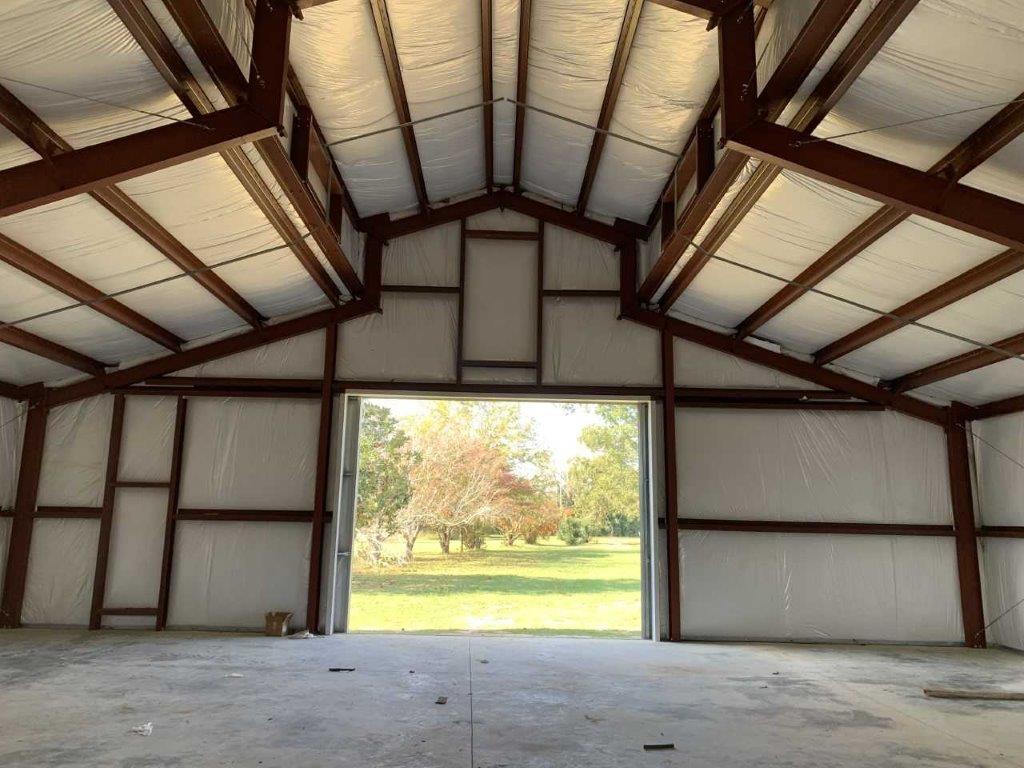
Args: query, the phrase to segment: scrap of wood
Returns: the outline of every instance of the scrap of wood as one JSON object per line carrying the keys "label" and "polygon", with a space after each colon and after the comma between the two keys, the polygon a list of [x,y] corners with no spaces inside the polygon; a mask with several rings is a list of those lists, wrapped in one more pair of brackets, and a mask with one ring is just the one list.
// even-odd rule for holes
{"label": "scrap of wood", "polygon": [[1024,701],[1024,692],[993,690],[967,690],[945,689],[923,689],[924,694],[929,697],[947,699],[976,700],[1011,701]]}

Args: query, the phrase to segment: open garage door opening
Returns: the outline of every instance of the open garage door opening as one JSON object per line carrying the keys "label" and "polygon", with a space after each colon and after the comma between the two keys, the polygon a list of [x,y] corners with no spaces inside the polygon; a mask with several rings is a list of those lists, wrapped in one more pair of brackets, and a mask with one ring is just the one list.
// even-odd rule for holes
{"label": "open garage door opening", "polygon": [[344,628],[350,631],[439,633],[467,632],[620,637],[650,637],[648,580],[647,417],[647,406],[634,402],[562,402],[389,398],[360,398],[346,429],[358,429],[355,478],[348,474],[356,495],[341,528],[342,569],[349,569],[349,589],[340,596]]}

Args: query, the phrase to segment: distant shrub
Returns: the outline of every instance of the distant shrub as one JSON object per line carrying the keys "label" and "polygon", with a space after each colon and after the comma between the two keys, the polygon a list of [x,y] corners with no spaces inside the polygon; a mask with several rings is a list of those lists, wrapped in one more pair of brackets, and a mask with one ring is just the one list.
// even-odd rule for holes
{"label": "distant shrub", "polygon": [[587,524],[582,520],[573,516],[568,516],[563,519],[559,525],[558,530],[558,537],[569,546],[584,544],[590,541],[590,533]]}

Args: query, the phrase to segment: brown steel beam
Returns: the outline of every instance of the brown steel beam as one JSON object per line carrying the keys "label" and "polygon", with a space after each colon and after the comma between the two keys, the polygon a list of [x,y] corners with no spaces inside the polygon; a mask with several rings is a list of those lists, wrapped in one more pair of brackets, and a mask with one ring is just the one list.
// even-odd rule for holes
{"label": "brown steel beam", "polygon": [[[242,104],[246,101],[248,84],[238,65],[200,0],[165,0],[166,7],[222,95],[231,104]],[[244,151],[234,148],[222,153],[222,157],[247,192],[316,283],[332,303],[339,304],[338,289],[277,198]],[[339,245],[332,245],[335,238],[328,233],[330,226],[317,211],[317,219],[310,221],[305,220],[316,208],[279,140],[275,136],[256,142],[255,147],[330,262],[339,269],[343,281],[348,270],[342,262],[337,265]],[[193,115],[204,115],[215,107],[171,45],[155,22],[137,30],[129,26],[133,34],[147,34],[143,47],[151,56],[162,55],[153,62],[161,73],[173,73],[173,78],[168,80]],[[138,7],[136,13],[147,14],[146,8]]]}
{"label": "brown steel beam", "polygon": [[538,238],[536,267],[535,320],[535,381],[538,386],[542,384],[544,376],[544,304],[545,262],[545,248],[544,221],[538,221]]}
{"label": "brown steel beam", "polygon": [[49,340],[38,336],[15,326],[5,326],[0,322],[0,343],[4,343],[58,363],[94,376],[104,375],[106,364]]}
{"label": "brown steel beam", "polygon": [[178,396],[177,400],[172,447],[169,490],[165,518],[165,524],[158,595],[157,618],[155,627],[158,632],[166,628],[168,615],[169,598],[176,534],[176,522],[178,514],[187,410],[187,399]]}
{"label": "brown steel beam", "polygon": [[644,4],[643,0],[628,0],[618,38],[597,124],[598,129],[594,134],[586,167],[577,200],[576,209],[578,213],[585,214],[613,115],[627,65],[629,56],[639,23]]}
{"label": "brown steel beam", "polygon": [[950,409],[950,417],[945,427],[953,521],[956,540],[957,563],[961,612],[965,644],[969,647],[982,648],[986,645],[984,616],[971,476],[968,442],[968,428],[956,405]]}
{"label": "brown steel beam", "polygon": [[481,195],[434,209],[424,214],[418,214],[391,221],[383,219],[367,220],[367,229],[377,237],[388,240],[459,220],[497,208],[513,210],[552,225],[571,230],[599,240],[621,246],[633,240],[640,234],[639,227],[627,222],[606,223],[555,207],[544,202],[505,190],[500,190],[493,193]]}
{"label": "brown steel beam", "polygon": [[47,390],[44,399],[49,406],[70,402],[131,385],[181,369],[326,327],[330,323],[340,322],[377,311],[377,296],[372,301],[367,299],[351,301],[337,308],[331,308],[205,344],[83,381]]}
{"label": "brown steel beam", "polygon": [[[650,0],[656,4],[702,18],[714,21],[731,10],[752,0]],[[753,4],[764,7],[769,7],[774,0],[753,0]]]}
{"label": "brown steel beam", "polygon": [[[858,6],[860,0],[820,0],[759,97],[758,110],[768,120],[773,121],[779,117]],[[777,177],[780,169],[763,162],[752,174],[700,245],[674,279],[659,302],[663,312],[671,307],[686,289]],[[796,129],[805,130],[827,114],[802,109],[790,123]],[[737,40],[732,43],[753,45],[753,40]],[[836,83],[836,78],[826,76],[822,83]],[[749,122],[749,111],[744,108],[742,121]]]}
{"label": "brown steel beam", "polygon": [[675,336],[805,380],[835,390],[847,393],[864,401],[876,403],[938,425],[946,425],[946,409],[905,395],[895,393],[839,373],[781,353],[707,329],[701,326],[652,311],[626,305],[623,317],[659,330],[666,329]]}
{"label": "brown steel beam", "polygon": [[979,526],[977,533],[980,536],[992,538],[1024,538],[1024,526]]}
{"label": "brown steel beam", "polygon": [[0,381],[0,397],[16,400],[26,399],[28,395],[25,387],[21,385],[17,385],[6,381]]}
{"label": "brown steel beam", "polygon": [[[718,27],[720,76],[718,101],[722,106],[723,132],[756,116],[757,83],[754,50],[756,33],[754,13],[751,7],[745,6],[730,14]],[[675,229],[639,289],[640,300],[650,301],[740,173],[747,160],[741,153],[726,151],[721,157],[706,183],[700,186],[688,202]],[[726,107],[729,113],[729,123],[725,121]]]}
{"label": "brown steel beam", "polygon": [[1008,250],[953,278],[922,295],[894,309],[890,314],[876,319],[820,349],[814,354],[815,362],[820,365],[825,365],[892,332],[1018,272],[1024,269],[1024,252]]}
{"label": "brown steel beam", "polygon": [[306,510],[257,509],[202,509],[184,508],[177,511],[176,520],[183,521],[246,522],[291,522],[310,523],[313,518],[313,512]]}
{"label": "brown steel beam", "polygon": [[0,234],[0,260],[69,297],[88,306],[127,328],[174,352],[180,350],[183,340],[173,333],[114,299],[106,297],[103,292],[6,236]]}
{"label": "brown steel beam", "polygon": [[71,506],[38,506],[33,514],[33,518],[62,519],[100,519],[103,514],[103,507]]}
{"label": "brown steel beam", "polygon": [[396,111],[398,123],[403,124],[401,132],[420,210],[424,212],[430,207],[414,130],[410,123],[412,119],[401,71],[401,67],[385,0],[368,0],[371,7],[374,23],[385,67],[389,86]]}
{"label": "brown steel beam", "polygon": [[458,286],[440,286],[397,284],[386,284],[382,286],[382,292],[403,293],[446,294],[458,294],[459,290]]}
{"label": "brown steel beam", "polygon": [[177,122],[111,140],[0,171],[0,217],[61,200],[215,153],[223,149],[275,135],[277,127],[244,105],[193,118],[188,122]]}
{"label": "brown steel beam", "polygon": [[493,81],[493,61],[492,57],[493,39],[493,0],[480,0],[481,42],[481,64],[483,107],[483,120],[485,167],[485,183],[487,192],[491,192],[494,187],[494,136]]}
{"label": "brown steel beam", "polygon": [[[199,259],[129,197],[116,187],[94,189],[90,194],[93,198],[182,270],[192,274],[193,279],[233,311],[254,327],[262,321],[260,314],[212,271],[208,271]],[[73,147],[55,132],[10,92],[0,86],[0,123],[44,158],[72,151]],[[125,3],[115,1],[115,9]]]}
{"label": "brown steel beam", "polygon": [[514,131],[513,168],[513,190],[517,192],[521,190],[523,153],[525,130],[528,70],[532,17],[532,0],[520,0],[516,87],[516,111]]}
{"label": "brown steel beam", "polygon": [[103,501],[92,592],[89,628],[93,630],[100,629],[105,595],[116,487],[120,458],[124,420],[125,400],[124,395],[116,395],[114,399],[108,443]]}
{"label": "brown steel beam", "polygon": [[886,387],[897,393],[901,393],[962,374],[1024,354],[1024,332],[993,342],[990,346],[1004,351],[1000,352],[985,348],[979,348],[925,367],[910,373],[903,375],[885,383]]}
{"label": "brown steel beam", "polygon": [[[641,239],[647,239],[657,223],[659,217],[664,221],[672,222],[670,227],[662,226],[661,236],[662,246],[668,240],[675,225],[675,209],[679,196],[689,183],[696,169],[694,152],[697,139],[697,132],[702,123],[711,124],[719,108],[720,98],[720,82],[716,81],[703,106],[700,114],[685,143],[676,165],[666,181],[659,202],[654,205],[646,223],[645,234]],[[755,17],[755,39],[759,36],[767,10],[760,6]],[[669,217],[664,216],[666,209],[671,209]]]}
{"label": "brown steel beam", "polygon": [[539,240],[537,232],[527,231],[499,230],[466,229],[466,238],[471,239],[513,240],[534,241]]}
{"label": "brown steel beam", "polygon": [[[785,286],[741,323],[738,331],[741,337],[751,333],[802,296],[808,288],[815,286],[909,217],[909,212],[896,207],[886,206],[874,214],[798,275],[794,282],[801,284]],[[1008,105],[930,168],[927,172],[944,183],[960,179],[994,154],[1024,131],[1024,101]],[[885,318],[879,318],[879,325],[870,324],[870,333],[865,334],[864,339],[881,329],[886,333],[900,326],[888,326]],[[961,276],[966,284],[976,280],[979,276],[972,270]],[[1008,253],[991,261],[1010,259]],[[927,301],[935,300],[936,296],[929,293]],[[901,314],[904,308],[899,308],[893,314]],[[950,291],[949,296],[956,296],[958,291]],[[999,268],[993,263],[993,275]],[[912,301],[908,310],[913,315]]]}
{"label": "brown steel beam", "polygon": [[665,503],[666,537],[666,565],[668,612],[668,640],[681,641],[681,607],[678,505],[678,476],[676,442],[676,420],[674,372],[674,336],[664,327],[660,334],[660,353],[662,388],[662,402],[663,484]]}
{"label": "brown steel beam", "polygon": [[677,526],[682,530],[705,531],[779,533],[786,534],[882,535],[897,536],[954,537],[954,528],[949,525],[877,523],[854,523],[840,522],[744,520],[701,518],[680,518]]}
{"label": "brown steel beam", "polygon": [[727,138],[728,146],[747,155],[780,165],[785,168],[897,208],[999,243],[1014,249],[1024,249],[1024,204],[970,187],[933,176],[927,173],[831,142],[810,138],[797,131],[764,121],[758,121]]}
{"label": "brown steel beam", "polygon": [[1018,395],[989,402],[976,407],[969,417],[973,420],[982,419],[1024,411],[1024,395]]}
{"label": "brown steel beam", "polygon": [[35,404],[29,408],[23,439],[13,518],[9,537],[2,596],[0,600],[0,628],[17,628],[20,624],[33,526],[33,518],[36,506],[48,410],[41,405]]}
{"label": "brown steel beam", "polygon": [[313,633],[320,633],[319,623],[323,570],[323,536],[329,478],[331,437],[334,398],[333,384],[336,373],[336,364],[338,340],[337,325],[332,323],[325,329],[323,374],[320,393],[320,410],[314,490],[314,507],[311,519],[312,525],[307,595],[306,628]]}

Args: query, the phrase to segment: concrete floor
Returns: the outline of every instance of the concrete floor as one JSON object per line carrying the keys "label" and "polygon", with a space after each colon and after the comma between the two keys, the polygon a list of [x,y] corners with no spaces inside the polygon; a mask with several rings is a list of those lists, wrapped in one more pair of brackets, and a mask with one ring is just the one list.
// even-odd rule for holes
{"label": "concrete floor", "polygon": [[[296,640],[220,634],[20,630],[0,633],[0,766],[304,766],[524,767],[529,766],[716,766],[1015,766],[1024,764],[1024,703],[944,701],[924,698],[921,687],[1002,687],[1024,691],[1024,656],[1005,651],[972,651],[950,648],[695,644],[673,645],[633,641],[504,637],[358,635]],[[646,742],[675,742],[675,751],[643,752]],[[152,736],[132,735],[131,727],[152,721]],[[354,672],[328,673],[328,667],[356,667]]]}

